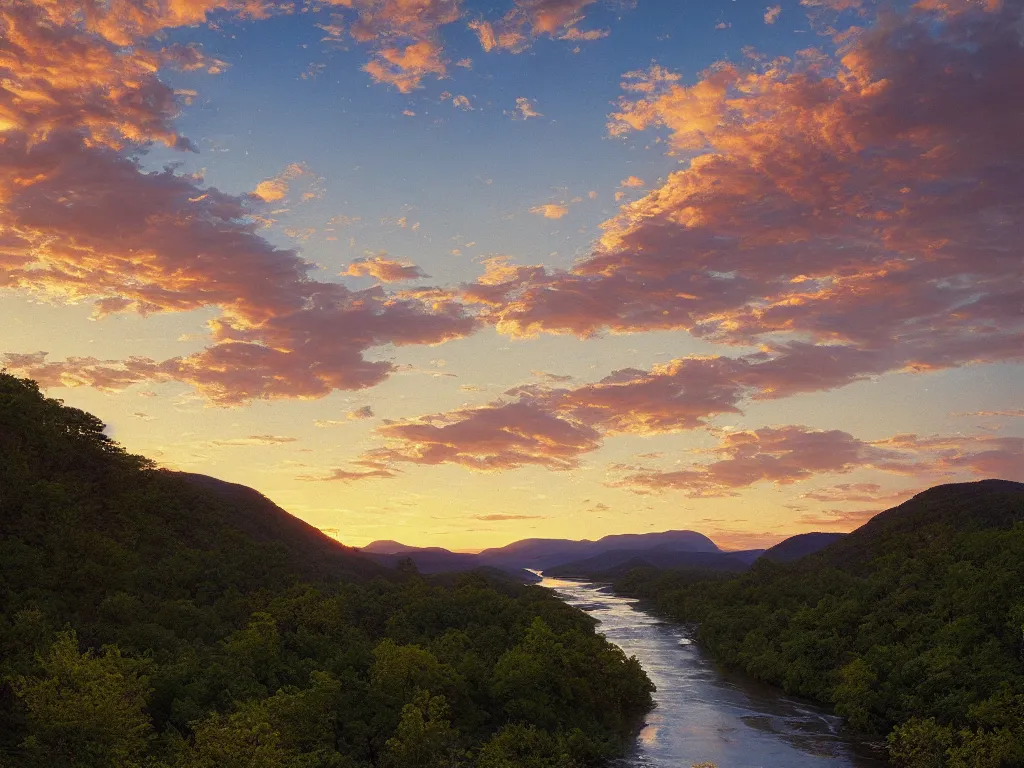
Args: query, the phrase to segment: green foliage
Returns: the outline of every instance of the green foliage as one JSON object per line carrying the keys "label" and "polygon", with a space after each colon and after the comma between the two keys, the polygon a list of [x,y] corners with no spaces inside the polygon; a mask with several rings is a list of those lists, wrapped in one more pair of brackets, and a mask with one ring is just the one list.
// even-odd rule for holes
{"label": "green foliage", "polygon": [[382,765],[386,768],[454,768],[462,764],[457,747],[458,732],[450,725],[448,704],[443,696],[431,696],[428,690],[420,690],[412,701],[403,707],[400,720],[393,737],[386,742]]}
{"label": "green foliage", "polygon": [[518,723],[505,726],[482,748],[478,762],[478,768],[578,768],[579,764],[574,760],[565,744],[545,731]]}
{"label": "green foliage", "polygon": [[104,435],[96,418],[43,397],[34,384],[0,373],[0,765],[55,768],[427,768],[500,766],[517,755],[509,734],[528,733],[538,768],[578,768],[619,751],[650,704],[652,686],[637,663],[595,634],[592,619],[543,590],[473,573],[428,580],[411,569],[388,573],[283,514],[255,492],[188,481],[127,453]]}
{"label": "green foliage", "polygon": [[894,764],[908,768],[1005,768],[1024,765],[1024,522],[1024,485],[990,481],[936,488],[885,514],[822,552],[787,565],[759,561],[749,573],[733,579],[709,579],[700,574],[636,570],[615,585],[621,591],[655,601],[658,609],[677,620],[699,624],[697,637],[718,659],[794,693],[832,704],[853,728],[872,737],[886,736]]}
{"label": "green foliage", "polygon": [[26,709],[29,734],[23,743],[28,765],[50,768],[76,767],[87,768],[132,768],[139,766],[153,731],[150,720],[144,709],[149,691],[147,676],[139,673],[146,665],[123,657],[115,647],[105,647],[99,656],[90,652],[80,653],[75,632],[59,633],[47,656],[38,659],[38,676],[22,677],[13,680],[14,691]]}

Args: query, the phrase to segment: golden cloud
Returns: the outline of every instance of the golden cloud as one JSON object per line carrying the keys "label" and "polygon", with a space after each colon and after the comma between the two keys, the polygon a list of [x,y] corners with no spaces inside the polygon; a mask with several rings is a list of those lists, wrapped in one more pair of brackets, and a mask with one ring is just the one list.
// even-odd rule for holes
{"label": "golden cloud", "polygon": [[568,214],[569,208],[565,205],[549,203],[549,204],[540,205],[530,209],[530,213],[537,214],[549,219],[560,219]]}
{"label": "golden cloud", "polygon": [[377,256],[355,260],[342,275],[357,277],[371,276],[384,283],[401,282],[429,277],[420,268],[411,263],[394,260],[382,254]]}
{"label": "golden cloud", "polygon": [[[183,150],[191,146],[172,126],[179,107],[176,94],[156,76],[163,60],[200,62],[196,51],[151,51],[142,37],[176,24],[199,23],[213,10],[256,16],[254,4],[192,2],[141,6],[115,0],[82,19],[72,5],[41,2],[0,6],[0,80],[0,122],[4,127],[0,149],[0,287],[43,294],[50,299],[93,302],[97,318],[116,312],[181,312],[210,307],[218,313],[210,324],[211,345],[197,354],[161,361],[136,356],[122,361],[77,357],[51,362],[42,354],[6,356],[11,368],[49,385],[118,389],[143,381],[179,381],[191,384],[215,402],[228,405],[259,398],[324,396],[334,389],[359,389],[381,382],[394,368],[393,363],[365,360],[364,351],[378,346],[439,342],[471,333],[478,325],[454,299],[425,301],[390,296],[377,287],[359,291],[309,278],[312,266],[293,251],[276,248],[259,234],[251,195],[235,196],[204,185],[201,178],[169,170],[145,172],[132,154],[156,141]],[[279,199],[290,180],[307,171],[294,165],[259,189],[259,199]]]}

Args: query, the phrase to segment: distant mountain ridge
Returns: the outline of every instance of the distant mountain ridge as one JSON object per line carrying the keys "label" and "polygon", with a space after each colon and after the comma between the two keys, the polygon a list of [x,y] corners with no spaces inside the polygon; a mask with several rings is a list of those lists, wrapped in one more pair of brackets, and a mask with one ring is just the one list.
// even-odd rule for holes
{"label": "distant mountain ridge", "polygon": [[497,567],[512,565],[536,570],[541,570],[619,550],[648,550],[657,548],[663,551],[688,552],[721,552],[720,548],[707,536],[691,530],[674,530],[658,533],[630,534],[613,534],[594,541],[588,540],[546,539],[526,539],[498,548],[491,548],[478,553],[481,561]]}
{"label": "distant mountain ridge", "polygon": [[540,576],[512,564],[493,564],[482,560],[478,554],[470,553],[458,553],[439,547],[417,547],[403,544],[393,540],[379,540],[367,545],[359,550],[364,556],[387,568],[397,568],[404,559],[412,560],[419,572],[427,574],[464,572],[481,568],[488,568],[499,571],[522,582],[529,583],[540,581]]}
{"label": "distant mountain ridge", "polygon": [[739,572],[745,571],[759,558],[775,551],[775,557],[791,560],[816,552],[844,535],[827,533],[799,534],[784,541],[769,550],[724,551],[705,535],[690,530],[674,530],[665,532],[636,534],[613,534],[597,540],[539,539],[524,539],[499,548],[487,549],[477,554],[452,552],[439,547],[416,547],[393,540],[379,540],[360,548],[363,554],[381,564],[394,568],[402,558],[410,558],[422,573],[456,572],[482,567],[495,568],[523,580],[536,580],[527,572],[538,571],[555,578],[617,578],[632,567]]}

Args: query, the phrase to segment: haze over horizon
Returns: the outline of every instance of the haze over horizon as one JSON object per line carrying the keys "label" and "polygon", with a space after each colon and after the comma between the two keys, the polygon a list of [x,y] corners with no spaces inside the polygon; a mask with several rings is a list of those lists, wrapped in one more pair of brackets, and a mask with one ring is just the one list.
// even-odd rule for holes
{"label": "haze over horizon", "polygon": [[119,443],[166,466],[248,485],[348,545],[390,540],[472,552],[526,538],[598,539],[607,534],[692,529],[729,549],[765,547],[802,531],[847,531],[932,484],[995,477],[1024,481],[1024,250],[1024,4],[1019,0],[716,2],[698,6],[646,0],[174,0],[168,2],[17,0],[0,8],[0,365],[105,420]]}

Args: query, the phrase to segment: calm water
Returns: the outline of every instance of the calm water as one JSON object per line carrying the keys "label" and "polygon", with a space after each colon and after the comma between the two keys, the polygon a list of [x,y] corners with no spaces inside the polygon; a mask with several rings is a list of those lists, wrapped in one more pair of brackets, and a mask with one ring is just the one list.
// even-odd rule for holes
{"label": "calm water", "polygon": [[655,708],[648,716],[632,753],[619,764],[628,768],[685,768],[703,761],[715,762],[719,768],[878,768],[885,765],[837,736],[840,719],[807,703],[790,698],[777,689],[722,672],[690,639],[685,628],[669,624],[637,608],[635,600],[615,595],[591,583],[545,578],[540,585],[552,588],[566,603],[579,607],[601,622],[598,630],[629,655],[635,655],[657,687]]}

